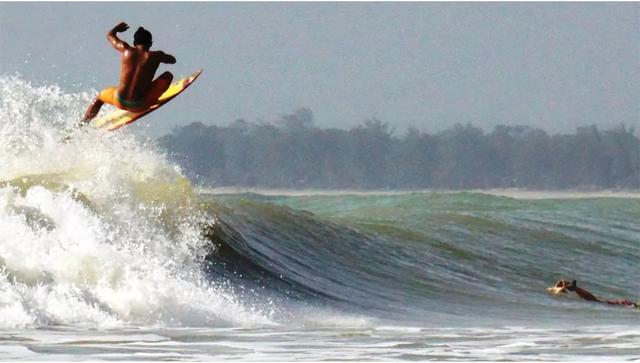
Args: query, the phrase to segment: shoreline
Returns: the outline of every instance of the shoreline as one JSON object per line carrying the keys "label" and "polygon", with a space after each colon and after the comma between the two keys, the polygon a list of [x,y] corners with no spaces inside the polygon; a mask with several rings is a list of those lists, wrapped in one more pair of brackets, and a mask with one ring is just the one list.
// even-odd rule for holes
{"label": "shoreline", "polygon": [[610,190],[590,191],[568,190],[557,191],[535,190],[513,189],[481,189],[459,190],[422,189],[418,190],[366,190],[348,189],[340,190],[306,189],[299,190],[289,189],[274,189],[231,187],[219,187],[217,188],[198,188],[198,192],[212,195],[235,194],[252,193],[267,196],[288,196],[293,197],[316,196],[370,196],[379,195],[386,196],[416,194],[442,194],[475,193],[519,199],[573,199],[606,198],[640,199],[640,190]]}

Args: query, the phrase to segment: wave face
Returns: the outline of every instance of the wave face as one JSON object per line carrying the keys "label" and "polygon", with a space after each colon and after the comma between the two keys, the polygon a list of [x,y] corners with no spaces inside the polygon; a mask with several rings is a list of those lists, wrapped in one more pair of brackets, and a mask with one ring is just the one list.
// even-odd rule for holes
{"label": "wave face", "polygon": [[252,194],[209,197],[229,207],[219,216],[243,236],[242,243],[236,248],[262,268],[324,298],[328,298],[379,316],[400,320],[469,324],[470,319],[480,323],[504,322],[510,320],[549,323],[571,312],[573,317],[596,321],[607,315],[611,321],[638,318],[638,312],[548,296],[545,289],[560,278],[576,279],[585,287],[602,297],[639,299],[640,285],[638,279],[640,256],[640,200],[615,198],[524,200],[465,192],[459,193],[416,193],[381,195],[264,196]]}
{"label": "wave face", "polygon": [[385,321],[443,326],[458,324],[501,324],[507,321],[560,324],[567,313],[585,321],[624,322],[639,316],[633,311],[547,296],[544,289],[559,278],[574,278],[598,295],[614,298],[639,298],[640,202],[636,199],[521,200],[473,193],[430,193],[363,195],[264,196],[253,194],[214,195],[198,192],[175,166],[151,143],[124,132],[106,133],[95,130],[71,128],[91,99],[87,94],[65,94],[55,87],[33,85],[15,77],[0,78],[0,328],[35,328],[55,325],[90,326],[257,326],[278,324],[356,324],[372,317]]}

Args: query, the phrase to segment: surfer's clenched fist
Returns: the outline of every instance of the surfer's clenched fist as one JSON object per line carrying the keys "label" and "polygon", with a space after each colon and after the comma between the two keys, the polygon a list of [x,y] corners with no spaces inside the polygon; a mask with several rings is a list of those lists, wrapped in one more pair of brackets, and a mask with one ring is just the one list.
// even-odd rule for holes
{"label": "surfer's clenched fist", "polygon": [[120,23],[116,25],[113,29],[116,32],[124,32],[129,29],[129,25],[124,22],[120,22]]}

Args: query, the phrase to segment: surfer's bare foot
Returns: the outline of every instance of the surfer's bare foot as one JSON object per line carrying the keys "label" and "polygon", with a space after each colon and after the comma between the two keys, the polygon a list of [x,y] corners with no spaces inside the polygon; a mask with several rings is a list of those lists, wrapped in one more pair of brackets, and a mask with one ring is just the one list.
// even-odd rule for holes
{"label": "surfer's bare foot", "polygon": [[85,124],[90,122],[93,118],[95,118],[104,103],[105,102],[101,101],[99,97],[96,97],[92,103],[88,108],[82,120]]}

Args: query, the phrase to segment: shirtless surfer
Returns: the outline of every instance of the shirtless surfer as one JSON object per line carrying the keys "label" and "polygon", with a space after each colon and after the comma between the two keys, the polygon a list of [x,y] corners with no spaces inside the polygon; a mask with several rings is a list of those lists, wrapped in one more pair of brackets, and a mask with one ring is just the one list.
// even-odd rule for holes
{"label": "shirtless surfer", "polygon": [[155,103],[158,99],[170,86],[174,76],[168,71],[163,73],[157,78],[153,80],[156,71],[161,63],[175,64],[176,60],[173,56],[160,51],[149,51],[152,44],[152,34],[141,26],[135,33],[133,47],[117,37],[117,33],[126,31],[129,27],[126,23],[122,22],[107,33],[107,39],[115,49],[121,53],[121,67],[119,87],[109,87],[102,90],[89,107],[84,115],[83,122],[87,123],[96,116],[105,102],[121,109],[136,113],[143,111]]}
{"label": "shirtless surfer", "polygon": [[554,286],[546,289],[548,292],[555,295],[566,293],[574,293],[581,298],[585,300],[613,305],[620,305],[632,307],[636,308],[640,308],[640,304],[631,301],[626,299],[624,300],[603,300],[597,297],[585,289],[577,286],[577,280],[570,281],[566,280],[558,280]]}

